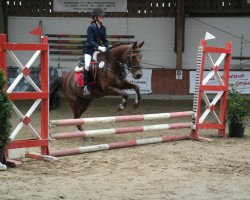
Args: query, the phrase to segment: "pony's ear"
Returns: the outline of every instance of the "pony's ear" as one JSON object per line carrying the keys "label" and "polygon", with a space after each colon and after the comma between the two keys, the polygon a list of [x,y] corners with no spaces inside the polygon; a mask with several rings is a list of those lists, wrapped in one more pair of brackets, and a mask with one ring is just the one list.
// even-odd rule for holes
{"label": "pony's ear", "polygon": [[132,48],[135,49],[137,45],[137,40],[135,43],[134,41]]}
{"label": "pony's ear", "polygon": [[142,42],[137,46],[140,48],[144,45],[144,41]]}

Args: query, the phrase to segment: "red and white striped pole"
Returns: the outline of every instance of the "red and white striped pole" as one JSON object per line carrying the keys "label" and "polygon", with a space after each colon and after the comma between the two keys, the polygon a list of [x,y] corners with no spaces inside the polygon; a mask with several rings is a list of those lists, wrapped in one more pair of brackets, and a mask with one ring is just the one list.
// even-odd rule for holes
{"label": "red and white striped pole", "polygon": [[134,115],[117,116],[105,117],[86,118],[74,119],[53,120],[49,121],[52,126],[60,126],[79,125],[83,125],[99,123],[121,122],[138,121],[145,121],[159,119],[169,119],[178,118],[191,117],[195,114],[191,111],[185,111],[183,112],[163,113],[154,114]]}
{"label": "red and white striped pole", "polygon": [[106,144],[92,145],[94,146],[79,147],[73,148],[63,149],[56,151],[50,153],[50,156],[54,156],[57,157],[73,155],[87,153],[99,151],[115,149],[129,147],[139,146],[149,144],[153,144],[166,142],[184,140],[189,140],[191,136],[187,135],[175,135],[173,136],[166,136],[158,137],[143,139],[134,140],[118,142],[114,143]]}
{"label": "red and white striped pole", "polygon": [[90,137],[103,135],[120,134],[130,133],[143,132],[153,130],[161,130],[178,129],[191,128],[193,127],[193,123],[175,123],[171,124],[160,124],[156,125],[140,126],[132,127],[114,128],[108,129],[90,130],[84,131],[68,132],[58,133],[53,135],[53,139],[65,139],[83,137]]}

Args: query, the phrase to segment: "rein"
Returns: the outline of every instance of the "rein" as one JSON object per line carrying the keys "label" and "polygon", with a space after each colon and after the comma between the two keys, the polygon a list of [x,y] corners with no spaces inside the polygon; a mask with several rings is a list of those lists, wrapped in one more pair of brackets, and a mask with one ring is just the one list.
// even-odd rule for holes
{"label": "rein", "polygon": [[[143,68],[139,65],[135,66],[132,66],[131,53],[136,52],[142,52],[139,50],[131,50],[132,47],[130,47],[128,51],[128,55],[125,61],[122,58],[122,61],[119,61],[118,59],[111,55],[109,51],[105,52],[105,53],[107,56],[107,58],[111,58],[113,60],[117,63],[118,63],[119,67],[120,67],[119,71],[105,66],[105,70],[107,70],[117,75],[121,78],[126,78],[126,76],[130,73],[132,69],[141,69]],[[126,71],[127,68],[128,74]]]}
{"label": "rein", "polygon": [[106,53],[108,57],[112,58],[115,62],[116,61],[121,68],[121,71],[123,72],[117,71],[108,67],[106,67],[106,71],[107,70],[117,75],[122,78],[124,78],[128,75],[125,70],[126,69],[127,69],[125,65],[114,57],[112,56],[107,52],[108,53]]}
{"label": "rein", "polygon": [[136,52],[142,52],[139,50],[131,50],[131,46],[128,52],[128,55],[126,61],[122,63],[123,62],[121,62],[113,56],[110,55],[109,52],[106,52],[107,56],[109,57],[118,63],[120,67],[122,67],[128,70],[129,72],[132,69],[141,69],[143,68],[139,65],[137,66],[132,66],[131,57],[131,53]]}

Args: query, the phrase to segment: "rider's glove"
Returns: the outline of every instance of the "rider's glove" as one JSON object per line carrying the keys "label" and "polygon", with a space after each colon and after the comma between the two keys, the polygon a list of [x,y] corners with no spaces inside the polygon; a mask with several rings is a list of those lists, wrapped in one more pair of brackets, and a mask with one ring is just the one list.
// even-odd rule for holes
{"label": "rider's glove", "polygon": [[102,52],[106,52],[106,47],[100,46],[99,45],[98,50]]}

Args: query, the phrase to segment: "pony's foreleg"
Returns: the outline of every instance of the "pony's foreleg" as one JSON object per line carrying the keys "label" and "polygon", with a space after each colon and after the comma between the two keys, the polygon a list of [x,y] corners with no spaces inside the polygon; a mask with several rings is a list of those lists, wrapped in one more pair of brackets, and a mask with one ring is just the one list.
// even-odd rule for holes
{"label": "pony's foreleg", "polygon": [[138,107],[141,99],[140,88],[138,85],[132,83],[126,79],[124,82],[123,89],[134,89],[136,93],[134,105],[135,109],[136,108]]}
{"label": "pony's foreleg", "polygon": [[128,98],[128,94],[126,92],[114,87],[108,87],[105,91],[105,92],[107,95],[116,96],[120,96],[122,97],[122,101],[119,105],[118,107],[118,111],[120,111],[126,108]]}

